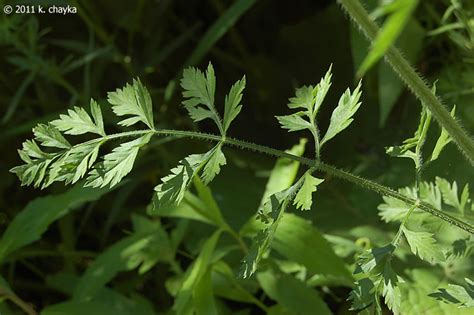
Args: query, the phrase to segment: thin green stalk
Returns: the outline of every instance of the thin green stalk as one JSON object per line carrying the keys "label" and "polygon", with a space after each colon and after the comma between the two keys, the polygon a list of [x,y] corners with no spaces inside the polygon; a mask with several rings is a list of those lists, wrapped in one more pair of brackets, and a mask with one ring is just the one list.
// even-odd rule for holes
{"label": "thin green stalk", "polygon": [[392,241],[392,244],[396,247],[397,247],[400,240],[402,234],[403,228],[408,220],[408,219],[412,213],[417,207],[417,204],[414,205],[413,204],[407,213],[404,217],[400,225],[396,235]]}
{"label": "thin green stalk", "polygon": [[[385,54],[385,59],[391,66],[394,71],[399,75],[401,79],[422,103],[432,114],[441,127],[445,129],[456,144],[460,151],[465,155],[472,165],[474,165],[474,140],[450,114],[440,100],[431,90],[420,76],[408,62],[397,48],[391,46]],[[337,0],[360,28],[369,40],[373,41],[379,32],[379,28],[375,22],[370,18],[368,13],[358,0]]]}
{"label": "thin green stalk", "polygon": [[[310,159],[291,154],[284,151],[232,138],[224,138],[219,135],[210,134],[192,131],[165,129],[157,129],[153,130],[142,130],[119,133],[104,137],[104,141],[115,139],[134,136],[139,136],[150,133],[158,135],[187,137],[216,142],[222,141],[224,144],[260,153],[264,153],[277,158],[285,158],[297,161],[306,166],[318,168],[317,169],[333,176],[350,182],[367,189],[372,190],[382,195],[389,196],[405,202],[410,205],[417,205],[418,208],[435,216],[469,233],[474,235],[474,226],[442,211],[437,209],[425,202],[416,200],[400,193],[390,188],[364,178],[358,176],[317,160]],[[96,139],[90,141],[98,141]]]}
{"label": "thin green stalk", "polygon": [[8,299],[15,304],[20,308],[27,314],[32,315],[36,315],[38,314],[32,306],[28,303],[24,301],[15,294],[12,292],[1,287],[0,288],[0,298],[4,298]]}

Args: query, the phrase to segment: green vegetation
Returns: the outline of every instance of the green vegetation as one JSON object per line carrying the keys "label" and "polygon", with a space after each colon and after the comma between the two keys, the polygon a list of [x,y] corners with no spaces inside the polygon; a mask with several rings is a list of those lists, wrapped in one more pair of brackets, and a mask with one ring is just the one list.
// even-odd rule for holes
{"label": "green vegetation", "polygon": [[[4,134],[0,137],[10,173],[1,183],[4,230],[0,238],[0,313],[5,314],[215,314],[446,314],[470,314],[474,306],[473,261],[474,209],[469,186],[472,182],[473,139],[462,125],[472,126],[472,90],[457,87],[472,84],[474,7],[459,0],[437,5],[409,0],[369,4],[370,16],[359,1],[339,0],[340,6],[300,2],[303,7],[287,9],[281,4],[239,0],[230,4],[211,1],[203,7],[192,4],[142,1],[114,6],[106,1],[101,4],[122,18],[110,21],[95,2],[69,2],[80,11],[66,23],[82,23],[89,32],[88,38],[72,32],[68,40],[53,37],[58,27],[53,17],[14,15],[1,17],[0,44],[5,47],[5,65],[17,70],[11,82],[2,74],[7,102],[3,118]],[[269,31],[255,31],[262,13],[274,17],[280,43],[268,44]],[[422,78],[409,63],[437,65]],[[267,44],[279,49],[275,55],[259,50]],[[19,160],[7,143],[19,141]],[[403,56],[401,52],[406,44],[419,47]],[[296,14],[291,22],[277,22],[291,12]],[[215,12],[212,18],[200,16],[211,7]],[[358,27],[373,43],[363,43]],[[287,54],[304,59],[304,68]],[[342,34],[327,34],[327,24]],[[453,106],[448,112],[438,94]],[[356,23],[352,27],[341,9]],[[375,20],[384,17],[380,31]],[[23,140],[32,127],[33,138]],[[47,57],[52,52],[63,61]],[[389,65],[378,63],[383,55]],[[51,25],[48,35],[42,24]],[[404,92],[403,82],[413,94]]]}

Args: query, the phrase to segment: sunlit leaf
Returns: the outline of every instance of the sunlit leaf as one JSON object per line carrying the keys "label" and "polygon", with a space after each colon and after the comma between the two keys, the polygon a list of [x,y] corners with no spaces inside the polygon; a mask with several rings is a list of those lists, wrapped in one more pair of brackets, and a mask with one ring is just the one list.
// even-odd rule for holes
{"label": "sunlit leaf", "polygon": [[150,129],[154,129],[153,113],[151,96],[146,88],[139,79],[134,79],[132,85],[128,84],[122,89],[118,89],[114,92],[108,92],[108,102],[112,105],[112,109],[117,116],[132,116],[119,122],[120,125],[126,126],[130,126],[140,121],[146,124]]}
{"label": "sunlit leaf", "polygon": [[339,101],[337,106],[332,113],[329,126],[327,131],[325,135],[321,141],[321,146],[326,142],[348,127],[353,121],[353,116],[361,105],[359,101],[361,94],[361,81],[359,83],[352,93],[348,88],[341,97]]}
{"label": "sunlit leaf", "polygon": [[97,187],[104,187],[109,185],[112,187],[118,184],[132,169],[136,158],[141,147],[148,143],[151,137],[151,134],[147,134],[129,142],[122,143],[119,147],[114,148],[112,152],[104,156],[103,161],[95,165],[93,170],[91,170],[87,179],[86,186]]}
{"label": "sunlit leaf", "polygon": [[99,134],[97,135],[105,136],[102,114],[99,105],[92,99],[90,104],[91,108],[91,112],[94,120],[94,122],[84,108],[79,107],[75,107],[69,110],[67,115],[61,114],[59,119],[53,121],[50,123],[58,129],[66,134],[75,135],[84,134],[89,132]]}

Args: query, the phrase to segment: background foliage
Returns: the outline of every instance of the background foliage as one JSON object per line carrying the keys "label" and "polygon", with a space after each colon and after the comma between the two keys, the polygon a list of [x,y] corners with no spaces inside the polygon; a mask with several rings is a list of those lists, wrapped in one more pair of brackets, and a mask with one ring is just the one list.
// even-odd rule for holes
{"label": "background foliage", "polygon": [[[109,132],[124,131],[107,100],[107,94],[139,77],[150,92],[156,127],[217,132],[210,120],[194,124],[183,109],[180,82],[184,69],[192,65],[204,69],[211,60],[217,76],[216,98],[221,105],[232,84],[245,75],[246,85],[240,115],[234,121],[228,135],[283,150],[292,148],[294,154],[311,156],[312,142],[299,139],[303,134],[283,132],[274,116],[289,114],[286,104],[298,86],[318,83],[332,63],[332,86],[317,117],[323,131],[329,124],[332,112],[345,88],[357,86],[357,72],[365,72],[362,88],[362,104],[349,128],[326,144],[322,153],[324,161],[396,189],[414,184],[413,162],[408,159],[395,159],[385,154],[385,147],[401,143],[417,130],[421,106],[385,62],[366,66],[369,45],[336,3],[329,1],[236,1],[119,1],[53,1],[78,7],[77,15],[1,15],[0,20],[0,117],[1,121],[0,194],[0,313],[21,314],[20,306],[46,314],[109,313],[112,308],[116,314],[188,314],[315,314],[348,314],[355,260],[366,249],[385,246],[395,236],[397,225],[391,225],[383,210],[396,208],[396,202],[321,173],[316,174],[325,181],[313,196],[313,208],[303,213],[290,206],[275,235],[270,255],[253,278],[244,280],[236,277],[251,237],[259,227],[248,224],[264,197],[292,183],[299,171],[296,163],[225,147],[227,165],[207,188],[197,179],[179,207],[151,214],[153,188],[185,155],[210,149],[209,143],[189,139],[153,138],[137,157],[134,170],[117,187],[96,189],[55,184],[42,191],[24,186],[8,170],[21,163],[16,151],[37,123],[50,121],[78,105],[88,109],[91,97],[99,103]],[[414,10],[393,11],[372,0],[366,5],[388,28],[395,12],[404,23],[396,44],[429,83],[437,82],[437,91],[449,107],[456,104],[456,116],[472,134],[474,123],[473,91],[474,81],[474,7],[470,1],[420,1]],[[468,257],[453,263],[437,263],[433,266],[408,254],[412,244],[403,243],[393,267],[406,280],[399,290],[408,297],[401,303],[401,314],[469,313],[466,309],[427,296],[441,288],[467,287],[464,278],[472,277],[472,260]],[[472,185],[472,168],[452,144],[425,171],[423,179],[446,187],[438,177],[457,183],[460,195],[466,184]],[[445,244],[469,237],[453,228],[440,235]],[[426,146],[434,146],[440,131],[433,122]],[[457,203],[448,201],[443,192],[444,203],[455,208]],[[222,227],[224,232],[217,232],[213,226]]]}

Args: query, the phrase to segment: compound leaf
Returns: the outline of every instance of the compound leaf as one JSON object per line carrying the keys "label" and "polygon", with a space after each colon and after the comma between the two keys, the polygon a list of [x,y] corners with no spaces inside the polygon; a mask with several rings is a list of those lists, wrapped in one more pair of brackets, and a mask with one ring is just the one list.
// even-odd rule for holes
{"label": "compound leaf", "polygon": [[348,127],[352,123],[353,119],[352,117],[357,111],[361,104],[359,101],[361,94],[360,87],[361,89],[361,83],[360,81],[356,88],[352,93],[349,89],[346,90],[339,100],[338,105],[334,110],[331,116],[330,123],[325,135],[321,142],[321,146],[326,142]]}
{"label": "compound leaf", "polygon": [[117,147],[110,153],[105,155],[102,162],[98,163],[90,173],[87,179],[86,186],[97,187],[104,187],[108,185],[112,187],[116,185],[132,170],[135,159],[141,147],[148,143],[152,135],[151,134],[147,134],[129,142],[123,143],[118,147]]}
{"label": "compound leaf", "polygon": [[259,263],[264,256],[270,246],[270,245],[282,216],[286,208],[291,201],[294,194],[301,184],[301,180],[292,186],[282,191],[272,194],[258,211],[258,218],[267,225],[264,229],[259,231],[253,242],[249,252],[244,258],[242,262],[243,263],[240,272],[240,276],[244,278],[248,278],[254,274],[257,269]]}
{"label": "compound leaf", "polygon": [[312,203],[312,193],[317,190],[317,186],[323,182],[324,180],[312,176],[309,169],[304,175],[304,180],[302,185],[295,197],[294,201],[294,205],[302,210],[310,210]]}
{"label": "compound leaf", "polygon": [[59,119],[51,121],[51,124],[61,131],[67,134],[74,135],[78,135],[88,133],[95,133],[102,136],[105,136],[104,126],[103,121],[102,114],[99,105],[92,98],[90,104],[91,108],[91,112],[94,120],[94,122],[84,108],[78,107],[74,107],[74,109],[69,109],[67,114],[61,114]]}
{"label": "compound leaf", "polygon": [[287,129],[291,132],[306,129],[310,130],[316,137],[318,133],[315,122],[316,116],[319,109],[331,85],[331,81],[332,73],[331,75],[332,64],[325,75],[316,86],[304,86],[296,90],[295,96],[289,99],[288,107],[291,109],[303,108],[305,110],[284,116],[276,116],[283,129]]}
{"label": "compound leaf", "polygon": [[179,162],[178,166],[172,169],[170,174],[162,178],[162,184],[157,185],[154,190],[156,191],[154,198],[153,205],[155,210],[161,208],[167,208],[178,205],[181,201],[192,179],[203,168],[203,181],[208,184],[220,171],[220,167],[226,163],[225,157],[221,150],[222,143],[220,143],[209,151],[203,154],[194,154],[190,155]]}
{"label": "compound leaf", "polygon": [[150,129],[154,129],[154,124],[153,117],[151,96],[146,88],[139,79],[134,79],[132,85],[128,84],[122,89],[118,89],[114,92],[108,92],[108,100],[111,105],[112,103],[112,109],[115,114],[119,116],[132,116],[119,122],[120,125],[125,126],[130,126],[140,121],[146,124]]}

